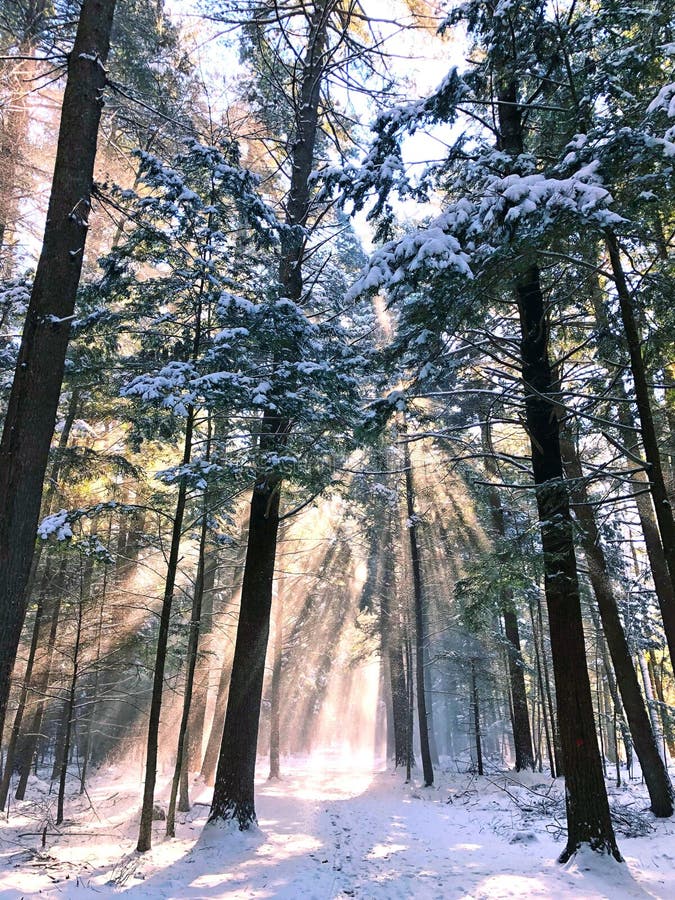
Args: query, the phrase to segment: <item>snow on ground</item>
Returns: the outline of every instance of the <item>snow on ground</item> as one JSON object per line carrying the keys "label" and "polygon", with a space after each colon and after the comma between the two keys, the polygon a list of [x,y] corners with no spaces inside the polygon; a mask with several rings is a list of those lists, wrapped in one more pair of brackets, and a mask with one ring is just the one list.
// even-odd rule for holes
{"label": "snow on ground", "polygon": [[[42,801],[17,804],[0,823],[0,900],[23,897],[68,898],[121,897],[130,899],[179,900],[269,898],[301,900],[425,898],[576,898],[675,898],[675,822],[655,820],[645,809],[644,795],[639,787],[613,792],[615,798],[654,829],[644,837],[619,837],[626,865],[583,852],[564,867],[557,864],[561,786],[540,775],[500,773],[480,778],[467,774],[440,773],[434,789],[404,784],[402,773],[381,770],[325,752],[306,760],[287,761],[283,780],[267,783],[262,765],[257,793],[258,831],[246,833],[205,825],[210,791],[195,785],[193,811],[179,817],[178,838],[165,840],[162,821],[157,823],[154,850],[142,856],[134,852],[139,806],[138,773],[119,767],[99,772],[86,796],[69,798],[68,819],[60,829],[48,826],[45,847],[41,849],[42,831],[49,820],[51,805],[43,790]],[[33,798],[40,785],[32,783]]]}

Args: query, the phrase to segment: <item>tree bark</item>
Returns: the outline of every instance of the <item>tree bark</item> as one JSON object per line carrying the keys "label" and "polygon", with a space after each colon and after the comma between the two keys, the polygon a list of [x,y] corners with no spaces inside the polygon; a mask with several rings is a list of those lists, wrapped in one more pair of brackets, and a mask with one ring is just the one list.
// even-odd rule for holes
{"label": "tree bark", "polygon": [[0,810],[4,810],[7,800],[11,778],[14,772],[15,755],[32,680],[36,654],[41,631],[43,626],[44,596],[41,596],[38,601],[33,627],[30,649],[18,704],[16,710],[8,744],[0,786]]}
{"label": "tree bark", "polygon": [[[637,493],[635,501],[650,568],[671,660],[675,660],[675,593],[669,571],[654,511],[653,495],[645,493]],[[619,404],[618,418],[621,424],[623,441],[626,448],[633,456],[641,456],[641,450],[635,435],[632,418],[625,404]],[[634,477],[638,489],[650,483],[645,472],[639,471]]]}
{"label": "tree bark", "polygon": [[200,773],[206,785],[212,786],[214,783],[225,719],[231,664],[229,660],[224,659],[221,668],[218,686],[215,699],[214,712]]}
{"label": "tree bark", "polygon": [[[409,444],[405,440],[404,447],[404,460],[406,491],[407,528],[409,539],[413,589],[415,628],[415,684],[417,696],[417,705],[420,749],[425,787],[433,785],[434,776],[431,758],[427,712],[427,704],[424,673],[424,660],[426,639],[425,628],[425,618],[423,589],[420,556],[417,535],[417,516],[415,510],[415,500]],[[404,425],[404,435],[406,430]]]}
{"label": "tree bark", "polygon": [[[632,769],[633,755],[631,734],[626,721],[613,669],[607,648],[606,639],[602,644],[602,660],[609,693],[613,706],[615,723],[617,723],[620,730],[626,758],[626,766],[630,773]],[[599,627],[598,614],[591,606],[591,615],[596,631]]]}
{"label": "tree bark", "polygon": [[671,710],[671,706],[666,700],[663,687],[662,668],[660,674],[657,670],[657,663],[654,651],[650,649],[648,652],[648,667],[651,678],[658,703],[664,738],[671,757],[675,757],[675,735],[673,729],[673,722]]}
{"label": "tree bark", "polygon": [[213,659],[213,620],[215,593],[215,581],[217,565],[217,551],[210,549],[207,554],[204,577],[204,591],[200,630],[200,646],[197,658],[193,693],[190,710],[190,717],[188,726],[187,769],[191,772],[199,770],[203,760],[202,754],[205,720],[210,678],[210,669]]}
{"label": "tree bark", "polygon": [[389,512],[385,525],[386,533],[381,562],[380,609],[381,652],[386,664],[391,704],[392,745],[395,767],[406,765],[407,729],[407,695],[405,679],[403,631],[401,623],[399,598],[397,593],[394,572],[395,559],[394,554],[394,516]]}
{"label": "tree bark", "polygon": [[[412,746],[409,734],[410,728],[409,720],[408,701],[407,666],[407,643],[405,631],[405,627],[401,621],[399,612],[389,637],[388,660],[392,698],[392,710],[394,733],[394,751],[395,767],[407,765],[409,750]],[[411,762],[414,766],[414,757]]]}
{"label": "tree bark", "polygon": [[[525,417],[530,444],[543,553],[545,587],[556,695],[559,740],[566,783],[567,843],[559,861],[565,862],[584,844],[620,859],[609,811],[609,806],[597,742],[586,656],[572,521],[561,456],[556,391],[549,355],[548,320],[537,265],[531,264],[514,278],[521,333],[520,355],[525,396]],[[510,154],[515,161],[524,150],[523,125],[516,81],[505,64],[497,74],[498,148]]]}
{"label": "tree bark", "polygon": [[30,139],[30,109],[27,100],[33,90],[38,70],[38,64],[34,55],[38,47],[40,34],[45,23],[46,0],[33,0],[20,6],[23,21],[15,36],[18,51],[16,59],[4,61],[9,71],[2,73],[5,90],[3,100],[4,114],[0,119],[0,270],[3,276],[11,277],[13,271],[11,239],[16,232],[21,202],[28,194],[29,180],[24,178],[28,168],[25,152]]}
{"label": "tree bark", "polygon": [[[212,787],[214,783],[225,719],[231,669],[231,660],[225,655],[222,661],[214,706],[213,717],[210,726],[209,735],[204,753],[200,774],[206,784]],[[239,549],[232,574],[228,600],[233,604],[240,586],[240,571],[243,567],[245,558]]]}
{"label": "tree bark", "polygon": [[586,656],[570,505],[564,478],[556,409],[555,386],[548,354],[548,326],[538,269],[532,265],[517,281],[516,288],[521,326],[521,353],[527,427],[531,445],[532,463],[544,558],[545,588],[548,612],[558,715],[558,731],[565,775],[568,835],[566,848],[560,856],[561,861],[567,860],[582,844],[620,859],[612,824],[597,742]]}
{"label": "tree bark", "polygon": [[660,536],[672,586],[675,593],[675,522],[666,487],[661,461],[658,439],[654,422],[641,347],[640,337],[633,313],[633,302],[622,265],[619,244],[615,235],[608,230],[605,237],[618,298],[629,353],[642,439],[648,468],[648,475]]}
{"label": "tree bark", "polygon": [[83,0],[74,46],[69,56],[68,76],[64,95],[55,166],[42,250],[36,271],[0,446],[0,727],[4,722],[11,676],[25,614],[25,590],[31,567],[44,479],[57,410],[72,319],[86,241],[102,95],[106,77],[103,66],[107,59],[115,0]]}
{"label": "tree bark", "polygon": [[65,587],[67,561],[64,556],[61,562],[53,585],[48,586],[50,596],[45,613],[45,621],[49,621],[49,635],[47,641],[47,657],[35,680],[35,694],[37,698],[37,705],[32,717],[29,729],[21,736],[16,753],[17,768],[19,772],[19,780],[15,796],[16,800],[24,800],[25,793],[47,703],[47,693],[50,684],[55,646],[63,594]]}
{"label": "tree bark", "polygon": [[[174,515],[166,578],[159,625],[148,728],[144,787],[137,847],[138,852],[145,852],[151,848],[153,812],[159,741],[159,730],[168,639],[185,509],[187,498],[187,481],[183,478],[180,483]],[[182,465],[187,466],[191,460],[195,407],[189,406],[188,411]]]}
{"label": "tree bark", "polygon": [[275,621],[272,674],[270,689],[271,698],[270,705],[270,766],[269,779],[280,779],[280,709],[283,638],[283,595],[280,589],[277,595],[277,607],[275,615]]}
{"label": "tree bark", "polygon": [[673,814],[673,789],[666,769],[658,749],[644,702],[624,631],[592,507],[589,503],[580,460],[572,440],[563,434],[561,438],[561,449],[575,515],[580,526],[580,540],[589,569],[589,576],[600,614],[603,629],[636,753],[638,757],[649,793],[652,812],[659,817],[667,817]]}
{"label": "tree bark", "polygon": [[639,649],[637,654],[638,664],[641,672],[644,690],[646,698],[654,736],[658,746],[663,747],[663,735],[661,731],[659,717],[655,705],[655,700],[650,676],[647,661],[644,650]]}
{"label": "tree bark", "polygon": [[[186,669],[186,677],[181,718],[179,727],[176,759],[166,820],[166,836],[175,838],[175,813],[181,774],[183,770],[187,779],[187,762],[186,743],[198,649],[205,577],[206,545],[208,530],[208,492],[205,491],[203,504],[198,557],[198,567],[193,596],[187,652]],[[206,454],[206,461],[210,459],[210,437],[208,438]],[[186,804],[189,810],[189,799]]]}
{"label": "tree bark", "polygon": [[[633,474],[633,479],[639,489],[636,493],[635,500],[650,568],[658,601],[671,660],[675,660],[675,592],[664,553],[658,526],[655,517],[651,491],[647,493],[641,492],[642,486],[650,486],[646,471],[641,470]],[[635,422],[627,402],[629,397],[621,378],[614,378],[614,390],[618,396],[617,413],[619,432],[626,451],[626,457],[642,458],[642,451],[635,432]],[[592,284],[592,299],[596,320],[601,331],[607,335],[612,349],[619,349],[623,353],[623,347],[615,335],[602,299],[602,291],[596,277]]]}
{"label": "tree bark", "polygon": [[412,642],[410,633],[411,629],[410,625],[409,616],[406,616],[405,629],[405,669],[407,694],[406,701],[407,720],[406,735],[406,783],[410,783],[412,775],[411,771],[414,764],[413,742],[414,712],[414,696],[413,659]]}
{"label": "tree bark", "polygon": [[[516,772],[529,768],[534,769],[534,761],[525,682],[525,666],[521,650],[518,620],[511,591],[503,590],[500,602],[505,634],[507,643],[507,656],[512,706],[512,717]],[[497,488],[490,487],[487,492],[492,521],[498,540],[504,545],[507,537],[503,509]],[[493,456],[486,455],[485,466],[488,476],[492,478],[498,474]],[[483,428],[483,446],[489,455],[492,451],[492,444],[488,424]],[[504,556],[505,548],[499,551]]]}
{"label": "tree bark", "polygon": [[479,696],[476,672],[476,662],[473,658],[471,661],[471,705],[473,716],[473,724],[477,769],[478,775],[484,776],[481,734]]}
{"label": "tree bark", "polygon": [[245,830],[256,822],[254,799],[254,782],[257,742],[270,614],[279,518],[279,481],[265,478],[255,484],[251,503],[246,562],[243,579],[240,611],[224,727],[209,821],[235,819],[241,830]]}
{"label": "tree bark", "polygon": [[[236,819],[242,831],[256,823],[254,799],[254,776],[265,659],[267,650],[282,478],[262,472],[257,475],[252,495],[247,551],[241,599],[241,606],[223,736],[209,821]],[[335,0],[316,0],[311,9],[308,34],[294,114],[294,136],[290,156],[290,186],[286,207],[286,228],[282,236],[279,269],[280,296],[301,304],[303,295],[303,264],[307,226],[311,208],[311,181],[319,124],[320,92],[327,64],[326,47],[330,16]],[[268,408],[262,418],[260,450],[279,452],[286,444],[291,423]]]}
{"label": "tree bark", "polygon": [[[63,749],[57,798],[57,805],[56,826],[62,825],[64,818],[64,803],[71,743],[71,739],[75,707],[77,682],[80,668],[80,650],[82,638],[82,630],[84,611],[85,590],[82,589],[78,604],[76,630],[73,651],[72,671],[65,705]],[[82,585],[86,590],[88,596],[88,585]]]}

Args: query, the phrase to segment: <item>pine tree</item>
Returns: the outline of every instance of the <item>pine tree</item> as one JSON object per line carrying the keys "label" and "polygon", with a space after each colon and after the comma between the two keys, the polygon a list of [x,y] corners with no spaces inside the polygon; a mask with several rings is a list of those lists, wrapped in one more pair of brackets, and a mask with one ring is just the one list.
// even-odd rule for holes
{"label": "pine tree", "polygon": [[[549,316],[537,253],[547,249],[556,229],[585,218],[600,230],[617,220],[608,210],[610,193],[595,184],[595,164],[563,177],[570,160],[565,156],[558,172],[547,170],[545,155],[537,156],[539,149],[532,123],[541,105],[546,114],[549,105],[536,103],[541,87],[539,68],[531,65],[556,37],[556,20],[548,17],[544,4],[533,2],[512,10],[501,5],[465,4],[454,19],[465,19],[482,55],[463,81],[453,72],[430,100],[384,113],[375,125],[378,136],[355,192],[357,203],[363,202],[360,192],[376,184],[380,189],[379,209],[392,186],[390,158],[399,144],[401,135],[415,130],[429,118],[446,121],[474,104],[478,121],[488,126],[479,111],[485,101],[494,111],[492,148],[487,134],[476,135],[466,169],[458,176],[459,160],[465,155],[463,138],[453,149],[448,166],[456,177],[451,189],[455,198],[429,226],[384,244],[375,254],[359,288],[371,290],[388,284],[395,296],[405,297],[404,319],[419,331],[439,327],[452,334],[465,327],[479,305],[480,289],[510,291],[517,303],[520,335],[517,362],[522,372],[526,419],[539,514],[556,690],[559,732],[567,786],[568,844],[560,859],[566,859],[583,843],[618,857],[598,752],[585,654],[578,579],[568,493],[564,481],[556,412],[560,390],[551,368]],[[548,140],[557,149],[565,145],[567,121],[562,116]],[[467,296],[474,296],[475,310],[468,309]],[[388,173],[378,186],[378,171]],[[452,307],[447,302],[448,295],[458,298]]]}
{"label": "pine tree", "polygon": [[25,592],[31,564],[44,477],[52,437],[90,213],[93,171],[111,27],[115,4],[114,0],[87,0],[83,5],[74,44],[69,59],[68,78],[63,103],[57,155],[43,246],[32,290],[0,447],[0,610],[3,637],[0,646],[0,722],[4,722],[11,677],[25,612]]}
{"label": "pine tree", "polygon": [[[274,374],[265,392],[267,397],[259,428],[258,453],[265,464],[258,469],[252,494],[238,627],[224,730],[209,821],[235,820],[243,831],[255,822],[254,775],[266,651],[268,639],[283,476],[283,471],[276,461],[288,457],[292,432],[299,428],[288,402],[292,396],[282,374],[285,370],[314,371],[315,389],[324,386],[316,378],[326,370],[330,343],[320,349],[306,315],[311,310],[313,284],[307,264],[308,238],[320,211],[313,196],[312,175],[317,159],[322,114],[322,92],[328,72],[336,63],[335,54],[341,51],[341,42],[330,45],[331,29],[336,23],[338,35],[345,35],[347,26],[334,18],[341,5],[333,0],[319,0],[298,12],[304,44],[299,58],[286,19],[298,11],[259,9],[260,26],[253,15],[251,24],[263,48],[262,57],[274,56],[273,45],[265,38],[265,16],[269,13],[284,53],[293,46],[292,80],[284,100],[292,108],[288,161],[290,173],[288,192],[284,202],[285,226],[282,231],[277,281],[278,309],[289,310],[287,340],[269,342]],[[336,412],[354,389],[343,374],[348,352],[339,364],[334,403]],[[324,419],[329,407],[324,406],[318,418]],[[324,356],[323,360],[313,361],[317,351]],[[347,416],[346,406],[339,417]]]}

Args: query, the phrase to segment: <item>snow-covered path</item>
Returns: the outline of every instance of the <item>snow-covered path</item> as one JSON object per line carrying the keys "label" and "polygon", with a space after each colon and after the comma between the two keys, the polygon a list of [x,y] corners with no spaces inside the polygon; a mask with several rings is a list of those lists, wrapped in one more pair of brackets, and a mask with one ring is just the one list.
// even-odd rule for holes
{"label": "snow-covered path", "polygon": [[[561,848],[546,831],[546,818],[523,824],[522,813],[502,787],[521,797],[532,796],[501,776],[478,780],[467,775],[445,775],[433,790],[404,784],[400,774],[346,768],[342,760],[325,755],[290,768],[281,782],[260,781],[257,797],[260,830],[245,834],[210,827],[202,831],[208,809],[206,792],[200,798],[174,840],[163,840],[160,822],[154,849],[142,858],[132,852],[136,817],[117,800],[114,811],[104,809],[104,793],[112,794],[114,785],[100,786],[99,820],[83,815],[72,829],[80,834],[60,843],[48,842],[49,865],[40,869],[39,860],[6,852],[9,835],[6,825],[1,833],[0,900],[24,896],[65,897],[103,897],[230,900],[245,898],[297,898],[301,900],[425,898],[613,898],[675,898],[675,823],[656,822],[656,831],[645,837],[620,840],[626,866],[586,853],[563,868],[553,861]],[[122,830],[115,843],[95,837],[107,828]]]}

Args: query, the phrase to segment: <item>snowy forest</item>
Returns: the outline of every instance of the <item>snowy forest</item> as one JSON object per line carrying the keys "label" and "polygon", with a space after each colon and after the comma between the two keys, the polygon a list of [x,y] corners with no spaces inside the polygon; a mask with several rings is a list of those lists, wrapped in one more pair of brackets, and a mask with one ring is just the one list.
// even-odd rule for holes
{"label": "snowy forest", "polygon": [[665,0],[0,0],[0,897],[259,898],[675,898],[675,353],[675,8]]}

